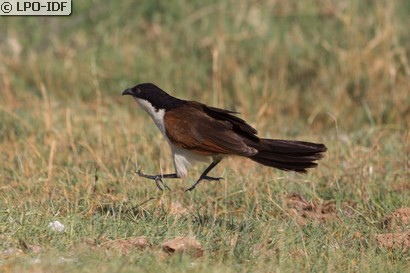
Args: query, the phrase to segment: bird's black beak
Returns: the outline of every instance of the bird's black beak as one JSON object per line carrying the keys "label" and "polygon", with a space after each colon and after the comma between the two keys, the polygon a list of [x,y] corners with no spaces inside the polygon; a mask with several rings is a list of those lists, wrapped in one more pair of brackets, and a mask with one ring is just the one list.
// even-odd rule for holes
{"label": "bird's black beak", "polygon": [[122,92],[122,95],[133,95],[133,92],[131,88],[129,88],[125,90]]}

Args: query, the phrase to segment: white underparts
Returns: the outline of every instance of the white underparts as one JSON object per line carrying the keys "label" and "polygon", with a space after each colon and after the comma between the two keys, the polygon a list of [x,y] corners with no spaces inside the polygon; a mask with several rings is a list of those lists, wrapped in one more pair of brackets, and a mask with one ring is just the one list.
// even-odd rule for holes
{"label": "white underparts", "polygon": [[170,142],[168,138],[166,137],[167,140],[171,147],[172,153],[173,153],[175,170],[179,177],[186,177],[188,172],[189,168],[194,166],[196,163],[201,162],[208,162],[210,158],[211,157],[201,155],[193,152],[189,150],[177,147],[171,143]]}
{"label": "white underparts", "polygon": [[172,144],[166,134],[165,131],[164,119],[165,111],[164,109],[160,109],[156,110],[151,103],[146,100],[136,98],[136,100],[141,107],[149,114],[159,129],[163,134],[169,145],[170,145],[174,160],[174,164],[177,175],[182,178],[187,176],[188,170],[189,168],[194,166],[197,162],[208,162],[210,158],[209,156],[205,156],[198,154],[186,149],[178,147]]}

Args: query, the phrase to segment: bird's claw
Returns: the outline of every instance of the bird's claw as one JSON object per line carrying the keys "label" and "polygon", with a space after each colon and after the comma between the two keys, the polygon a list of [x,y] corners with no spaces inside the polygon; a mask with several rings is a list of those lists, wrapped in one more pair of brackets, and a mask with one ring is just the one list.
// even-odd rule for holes
{"label": "bird's claw", "polygon": [[136,172],[136,174],[137,174],[141,177],[147,178],[155,181],[157,188],[161,191],[163,191],[163,189],[160,184],[161,184],[170,191],[172,191],[169,187],[162,179],[161,175],[149,175],[143,174],[139,168]]}
{"label": "bird's claw", "polygon": [[202,177],[194,184],[189,188],[184,191],[186,192],[191,191],[195,189],[198,184],[203,180],[213,181],[217,181],[219,182],[220,180],[224,180],[224,178],[222,177],[215,177],[206,176]]}
{"label": "bird's claw", "polygon": [[166,188],[170,191],[172,191],[169,187],[162,179],[159,175],[157,177],[156,175],[155,181],[158,188],[162,191],[164,190],[159,186],[159,182],[160,183]]}
{"label": "bird's claw", "polygon": [[222,177],[212,177],[206,176],[202,178],[202,179],[210,181],[216,181],[220,182],[218,181],[223,180],[225,179]]}

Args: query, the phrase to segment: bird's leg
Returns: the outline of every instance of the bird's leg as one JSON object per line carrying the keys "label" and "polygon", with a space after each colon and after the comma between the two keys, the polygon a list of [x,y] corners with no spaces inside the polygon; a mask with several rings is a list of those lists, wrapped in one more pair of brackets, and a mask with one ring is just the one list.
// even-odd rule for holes
{"label": "bird's leg", "polygon": [[180,178],[176,173],[170,174],[169,174],[149,175],[141,173],[141,171],[139,170],[135,172],[141,177],[147,178],[155,181],[156,185],[159,190],[163,191],[162,187],[159,185],[161,184],[166,188],[171,191],[171,190],[165,182],[163,182],[162,178]]}
{"label": "bird's leg", "polygon": [[206,175],[222,160],[220,159],[216,159],[218,160],[214,160],[204,171],[196,182],[189,188],[184,191],[191,191],[196,188],[197,185],[203,180],[215,181],[219,181],[224,178],[220,177],[211,177]]}

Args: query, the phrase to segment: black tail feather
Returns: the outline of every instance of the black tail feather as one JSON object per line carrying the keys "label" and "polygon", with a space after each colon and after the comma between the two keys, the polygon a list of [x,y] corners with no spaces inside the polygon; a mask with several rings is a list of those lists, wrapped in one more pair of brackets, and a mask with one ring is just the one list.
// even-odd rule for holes
{"label": "black tail feather", "polygon": [[259,153],[249,158],[261,164],[286,171],[294,171],[304,173],[306,173],[307,169],[316,167],[317,165],[316,161],[322,158],[327,149],[325,145],[321,144],[301,141],[267,139],[266,139],[261,139],[257,146],[255,147]]}

